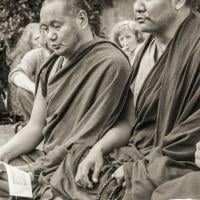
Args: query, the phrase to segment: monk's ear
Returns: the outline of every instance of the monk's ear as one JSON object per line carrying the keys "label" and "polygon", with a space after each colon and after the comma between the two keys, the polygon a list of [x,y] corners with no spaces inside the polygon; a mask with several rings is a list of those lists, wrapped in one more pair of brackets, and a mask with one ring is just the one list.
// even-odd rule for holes
{"label": "monk's ear", "polygon": [[77,22],[79,26],[83,29],[87,27],[89,22],[88,21],[88,16],[86,11],[82,10],[81,9],[77,15]]}
{"label": "monk's ear", "polygon": [[176,10],[178,10],[182,8],[186,3],[186,0],[173,0],[172,3],[173,1],[173,5]]}

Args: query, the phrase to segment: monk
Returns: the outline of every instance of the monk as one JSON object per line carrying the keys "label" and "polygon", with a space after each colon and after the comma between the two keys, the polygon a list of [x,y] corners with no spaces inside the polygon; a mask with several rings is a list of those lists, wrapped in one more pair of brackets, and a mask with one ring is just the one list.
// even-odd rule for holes
{"label": "monk", "polygon": [[[79,145],[74,145],[54,174],[50,180],[49,186],[45,188],[42,196],[44,199],[51,200],[57,197],[64,199],[89,200],[99,199],[148,200],[152,199],[159,200],[156,196],[152,197],[153,192],[161,185],[198,169],[195,163],[194,153],[195,151],[195,145],[200,139],[200,43],[200,16],[191,10],[191,0],[136,0],[134,4],[135,17],[139,27],[143,31],[151,34],[136,58],[134,65],[135,70],[132,75],[132,81],[131,88],[126,105],[118,120],[110,130],[92,147],[86,144]],[[172,186],[165,192],[170,194],[176,188]]]}
{"label": "monk", "polygon": [[[123,108],[128,92],[130,81],[130,65],[128,59],[124,53],[113,44],[105,40],[98,38],[92,31],[90,23],[90,14],[88,5],[86,1],[78,0],[45,0],[42,6],[40,17],[40,27],[45,33],[49,43],[55,52],[46,63],[42,66],[37,79],[37,92],[30,120],[26,126],[22,129],[6,144],[0,148],[0,160],[15,165],[31,174],[33,185],[34,199],[46,199],[42,197],[43,187],[48,186],[50,178],[54,173],[68,152],[73,151],[74,146],[78,146],[83,144],[92,145],[98,141],[115,122]],[[0,173],[0,197],[4,199],[9,199],[7,178],[4,173]],[[44,140],[43,151],[38,151],[34,150],[42,140]]]}

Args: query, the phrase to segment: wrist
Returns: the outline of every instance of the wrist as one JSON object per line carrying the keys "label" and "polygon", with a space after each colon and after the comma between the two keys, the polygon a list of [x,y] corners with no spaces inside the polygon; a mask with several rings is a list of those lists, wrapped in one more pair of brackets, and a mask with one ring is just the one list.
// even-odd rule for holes
{"label": "wrist", "polygon": [[3,161],[8,162],[13,159],[13,155],[12,155],[11,151],[10,151],[7,149],[3,147],[1,147],[0,150],[0,156]]}
{"label": "wrist", "polygon": [[104,154],[103,147],[100,143],[97,143],[92,147],[91,152],[95,152],[95,154],[99,153]]}

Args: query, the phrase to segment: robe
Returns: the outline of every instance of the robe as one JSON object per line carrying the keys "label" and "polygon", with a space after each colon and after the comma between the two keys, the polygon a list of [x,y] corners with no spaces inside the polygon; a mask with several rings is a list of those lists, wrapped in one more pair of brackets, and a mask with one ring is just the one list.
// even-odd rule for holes
{"label": "robe", "polygon": [[[200,140],[200,42],[200,37],[199,33],[200,27],[200,18],[198,14],[192,12],[180,26],[164,52],[147,77],[143,85],[136,102],[135,108],[133,108],[133,99],[134,95],[131,89],[128,97],[127,102],[119,119],[124,117],[128,123],[132,123],[133,128],[131,137],[128,145],[117,150],[105,157],[105,165],[102,170],[100,176],[99,185],[103,184],[110,176],[113,171],[121,164],[124,169],[126,184],[125,192],[123,196],[123,200],[150,200],[154,190],[167,181],[180,177],[192,171],[199,170],[194,163],[195,144]],[[75,184],[74,179],[78,165],[90,147],[86,144],[76,145],[73,146],[50,180],[49,186],[44,189],[42,196],[45,199],[50,200],[56,197],[63,199],[90,200],[94,200],[98,192],[98,184],[92,189],[81,188]],[[135,80],[140,62],[143,55],[152,38],[151,37],[140,52],[136,59],[133,73],[132,74],[132,83]],[[106,200],[108,195],[101,198]]]}
{"label": "robe", "polygon": [[51,73],[54,68],[54,64],[59,58],[54,54],[42,68],[39,74],[37,83],[41,82],[42,93],[47,102],[46,115],[46,125],[43,132],[44,138],[44,153],[46,154],[29,165],[33,172],[35,177],[38,181],[36,190],[34,192],[34,198],[39,200],[44,186],[48,185],[50,177],[56,170],[68,152],[76,145],[84,145],[91,146],[95,144],[99,138],[103,136],[106,132],[116,121],[125,103],[129,89],[130,79],[130,64],[125,54],[113,44],[105,40],[96,38],[80,48],[69,61],[69,62],[58,68],[53,75]]}

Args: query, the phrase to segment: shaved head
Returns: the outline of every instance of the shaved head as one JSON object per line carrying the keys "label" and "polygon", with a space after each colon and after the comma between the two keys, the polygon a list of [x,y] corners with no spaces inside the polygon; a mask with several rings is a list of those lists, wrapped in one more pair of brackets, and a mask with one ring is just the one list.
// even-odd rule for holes
{"label": "shaved head", "polygon": [[100,31],[101,27],[100,29],[101,22],[100,15],[99,16],[98,12],[94,12],[96,8],[95,7],[96,4],[91,3],[89,0],[44,0],[43,5],[53,2],[62,2],[65,10],[66,10],[66,15],[72,16],[76,16],[79,12],[80,10],[84,10],[86,12],[88,20],[88,22],[92,31],[93,32],[98,35]]}
{"label": "shaved head", "polygon": [[45,0],[43,3],[43,5],[48,4],[46,3],[56,2],[60,1],[64,3],[63,4],[65,8],[67,14],[71,15],[75,15],[81,10],[85,10],[87,13],[88,14],[91,9],[90,6],[86,0]]}

